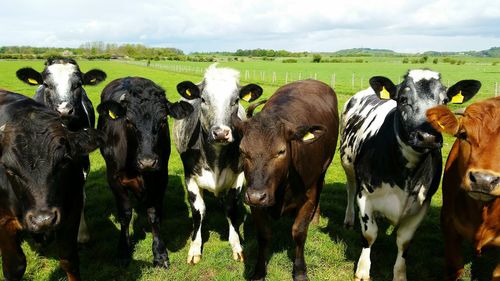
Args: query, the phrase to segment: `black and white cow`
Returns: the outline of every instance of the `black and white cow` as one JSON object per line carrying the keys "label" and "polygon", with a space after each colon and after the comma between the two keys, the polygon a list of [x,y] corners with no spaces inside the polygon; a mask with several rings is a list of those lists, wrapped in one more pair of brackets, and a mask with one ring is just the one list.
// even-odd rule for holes
{"label": "black and white cow", "polygon": [[355,280],[370,280],[370,247],[376,241],[378,229],[375,218],[376,214],[386,218],[392,224],[398,227],[397,232],[398,253],[393,272],[393,280],[406,280],[406,251],[415,232],[427,212],[432,196],[438,188],[442,167],[441,149],[442,137],[426,120],[425,111],[434,106],[450,102],[461,103],[469,99],[476,94],[481,85],[479,81],[471,80],[463,80],[447,89],[441,82],[439,73],[427,69],[422,70],[410,70],[400,85],[394,85],[388,78],[377,76],[370,79],[371,87],[354,95],[344,106],[341,125],[341,162],[347,177],[348,203],[344,224],[352,227],[354,223],[354,201],[356,196],[359,209],[359,216],[364,240],[363,249],[358,262],[355,276]]}
{"label": "black and white cow", "polygon": [[[65,124],[70,130],[75,131],[85,128],[94,128],[95,124],[95,115],[93,106],[83,87],[85,85],[96,85],[106,79],[106,75],[102,70],[93,69],[85,73],[81,72],[79,67],[75,60],[68,58],[49,58],[45,63],[45,68],[41,73],[30,67],[19,69],[16,73],[17,77],[22,81],[30,85],[39,86],[33,98],[35,100],[58,112],[64,119]],[[80,222],[80,228],[78,241],[82,243],[89,241],[88,229],[84,217],[84,212],[82,208],[82,214]],[[88,155],[82,157],[83,168],[83,172],[86,178],[90,169],[90,163]]]}
{"label": "black and white cow", "polygon": [[201,228],[203,219],[205,215],[205,204],[203,198],[203,190],[207,190],[218,196],[225,192],[226,215],[229,223],[229,241],[231,245],[234,259],[238,261],[244,261],[243,250],[240,243],[239,232],[234,226],[237,218],[237,203],[244,180],[239,150],[239,138],[236,133],[231,122],[231,114],[237,114],[241,119],[245,116],[243,107],[239,103],[240,98],[248,102],[258,98],[262,93],[262,88],[254,84],[250,84],[243,87],[239,87],[239,72],[229,68],[217,68],[214,63],[206,71],[203,81],[196,85],[188,80],[177,85],[177,90],[184,96],[194,96],[199,98],[187,101],[194,106],[194,112],[185,119],[174,121],[173,134],[174,142],[183,162],[185,175],[185,182],[189,196],[193,220],[193,234],[187,261],[190,265],[200,262],[202,245]]}

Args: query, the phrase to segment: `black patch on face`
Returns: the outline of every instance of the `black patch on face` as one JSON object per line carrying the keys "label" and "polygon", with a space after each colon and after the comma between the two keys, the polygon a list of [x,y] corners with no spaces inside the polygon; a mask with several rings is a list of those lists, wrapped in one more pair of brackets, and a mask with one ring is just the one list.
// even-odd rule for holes
{"label": "black patch on face", "polygon": [[362,216],[362,220],[365,230],[366,231],[367,231],[368,225],[367,225],[369,220],[369,216],[366,214],[364,214],[363,218]]}

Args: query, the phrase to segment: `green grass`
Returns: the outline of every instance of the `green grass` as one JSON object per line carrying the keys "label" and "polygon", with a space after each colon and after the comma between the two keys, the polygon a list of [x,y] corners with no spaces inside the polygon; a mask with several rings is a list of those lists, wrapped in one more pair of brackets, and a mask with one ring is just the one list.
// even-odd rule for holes
{"label": "green grass", "polygon": [[[115,265],[115,256],[119,230],[115,215],[115,202],[105,180],[105,164],[99,152],[91,154],[92,170],[86,185],[87,196],[86,215],[92,237],[91,243],[80,250],[82,276],[84,280],[245,280],[251,275],[256,256],[257,246],[252,220],[247,208],[241,207],[247,217],[240,228],[247,260],[244,264],[233,262],[228,239],[228,228],[222,207],[217,198],[207,194],[207,214],[203,231],[204,245],[202,262],[195,266],[186,265],[186,261],[192,225],[186,192],[183,186],[182,165],[173,145],[169,171],[170,180],[166,195],[161,233],[170,255],[171,268],[167,270],[152,268],[151,237],[144,213],[139,207],[133,217],[132,236],[136,243],[132,262],[128,268],[120,268]],[[267,81],[253,80],[264,87],[264,97],[269,97],[284,81],[279,78],[276,83],[271,83],[269,73],[276,72],[278,77],[287,72],[290,76],[289,81],[298,79],[291,74],[302,72],[302,78],[308,78],[309,73],[317,73],[317,78],[330,83],[332,73],[336,73],[337,84],[336,89],[341,106],[362,85],[351,86],[351,76],[364,77],[365,81],[374,75],[384,75],[396,81],[410,68],[428,67],[442,72],[443,81],[453,83],[461,79],[479,79],[484,85],[475,101],[493,96],[495,79],[499,80],[500,66],[494,66],[482,60],[458,66],[441,64],[436,65],[428,64],[423,65],[401,64],[399,58],[390,58],[362,63],[315,64],[307,62],[285,64],[278,61],[268,62],[248,59],[244,62],[225,62],[220,65],[233,67],[242,71],[242,79],[246,70],[266,71]],[[345,207],[345,178],[337,154],[326,176],[326,184],[321,197],[321,220],[319,225],[310,227],[305,253],[310,280],[351,280],[356,262],[361,250],[360,233],[358,221],[354,230],[345,230],[342,226]],[[409,280],[441,280],[443,265],[443,244],[439,223],[439,214],[441,203],[441,191],[433,197],[431,209],[412,242],[407,265]],[[168,98],[174,101],[180,99],[174,87],[183,80],[201,81],[201,73],[194,71],[175,73],[159,68],[139,66],[107,61],[81,61],[80,66],[83,72],[97,67],[108,73],[108,78],[103,84],[86,89],[95,107],[99,102],[99,95],[105,85],[114,79],[126,76],[141,76],[151,79],[166,89]],[[294,244],[290,235],[291,219],[285,218],[274,223],[274,237],[268,270],[268,280],[291,280],[292,261]],[[28,266],[25,276],[25,280],[64,280],[64,274],[58,265],[57,257],[53,245],[39,250],[29,237],[22,245],[28,260]],[[379,226],[379,235],[372,252],[372,276],[374,280],[390,280],[396,255],[395,237],[389,224],[381,222]],[[17,80],[14,73],[19,67],[31,66],[41,71],[43,67],[43,61],[0,61],[0,87],[31,96],[36,89]],[[207,67],[208,63],[159,62],[159,64],[189,66],[193,69]],[[446,137],[443,154],[445,160],[451,145],[452,139]],[[492,259],[485,259],[485,265],[478,271],[489,272],[492,263]],[[466,275],[470,275],[470,258],[468,260]],[[489,280],[486,273],[482,280]]]}

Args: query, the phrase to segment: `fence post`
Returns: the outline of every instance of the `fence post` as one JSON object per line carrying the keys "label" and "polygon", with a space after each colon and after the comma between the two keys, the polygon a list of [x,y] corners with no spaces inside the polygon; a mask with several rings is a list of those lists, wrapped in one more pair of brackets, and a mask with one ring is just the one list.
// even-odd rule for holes
{"label": "fence post", "polygon": [[335,73],[332,74],[331,83],[331,87],[334,88],[335,88]]}
{"label": "fence post", "polygon": [[276,81],[276,74],[277,73],[273,72],[272,77],[272,83],[275,83]]}
{"label": "fence post", "polygon": [[288,72],[286,72],[285,77],[285,84],[288,84]]}
{"label": "fence post", "polygon": [[353,72],[352,75],[352,82],[351,80],[352,83],[351,84],[353,90],[354,88],[355,75]]}
{"label": "fence post", "polygon": [[499,96],[498,95],[498,82],[495,82],[495,97]]}
{"label": "fence post", "polygon": [[301,72],[299,72],[298,80],[301,80]]}
{"label": "fence post", "polygon": [[360,89],[363,89],[363,82],[364,78],[362,75],[360,85]]}
{"label": "fence post", "polygon": [[314,73],[314,79],[317,80],[317,73]]}

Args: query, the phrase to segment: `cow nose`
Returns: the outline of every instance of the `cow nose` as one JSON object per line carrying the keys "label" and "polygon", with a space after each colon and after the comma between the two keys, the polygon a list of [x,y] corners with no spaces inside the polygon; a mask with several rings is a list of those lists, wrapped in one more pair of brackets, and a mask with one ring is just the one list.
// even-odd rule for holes
{"label": "cow nose", "polygon": [[248,190],[245,194],[245,202],[250,205],[255,206],[264,206],[268,205],[268,199],[267,192],[259,190]]}
{"label": "cow nose", "polygon": [[414,143],[415,143],[417,147],[434,148],[440,148],[442,145],[442,138],[437,135],[433,134],[423,131],[416,131],[414,137]]}
{"label": "cow nose", "polygon": [[230,134],[230,129],[226,128],[217,128],[213,130],[212,131],[212,135],[214,140],[217,141],[224,142],[229,140]]}
{"label": "cow nose", "polygon": [[39,232],[47,230],[53,228],[59,224],[60,220],[60,212],[57,208],[48,209],[35,211],[28,211],[26,217],[26,221],[29,229],[35,232]]}
{"label": "cow nose", "polygon": [[489,193],[492,191],[499,185],[500,181],[500,177],[498,176],[483,172],[471,172],[473,171],[469,172],[469,177],[471,184],[471,191],[473,191],[485,193]]}
{"label": "cow nose", "polygon": [[61,103],[57,109],[61,115],[67,115],[65,116],[73,115],[73,114],[75,111],[72,105],[68,103],[63,103],[62,105]]}
{"label": "cow nose", "polygon": [[138,160],[138,168],[141,170],[152,170],[157,169],[158,165],[158,158],[142,158]]}

